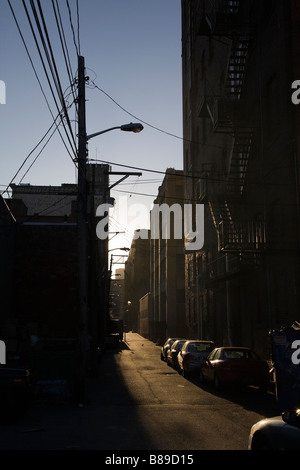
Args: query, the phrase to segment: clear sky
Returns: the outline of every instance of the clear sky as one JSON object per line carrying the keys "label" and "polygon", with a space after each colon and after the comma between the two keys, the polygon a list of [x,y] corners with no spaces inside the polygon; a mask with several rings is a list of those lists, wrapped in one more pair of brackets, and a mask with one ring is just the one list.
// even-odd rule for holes
{"label": "clear sky", "polygon": [[[76,0],[58,0],[73,78],[77,73],[77,59],[76,48],[85,59],[86,71],[89,78],[86,89],[86,113],[88,134],[130,122],[143,122],[144,130],[139,134],[127,133],[116,130],[90,140],[88,146],[90,159],[112,163],[112,171],[140,171],[133,168],[119,167],[117,163],[134,167],[163,171],[170,167],[182,170],[182,101],[181,78],[181,0],[78,0],[78,16]],[[1,60],[0,79],[6,84],[6,103],[0,105],[1,126],[0,131],[1,158],[0,163],[0,187],[2,192],[12,180],[16,185],[21,182],[36,185],[57,185],[77,182],[76,168],[57,131],[36,160],[38,153],[51,133],[24,163],[29,154],[52,125],[53,119],[15,22],[8,0],[1,0],[0,35],[0,54]],[[117,219],[119,207],[127,208],[130,203],[146,203],[150,208],[164,175],[143,171],[141,177],[131,176],[111,192],[116,199],[116,212],[112,214],[111,230],[126,230],[126,234],[115,237],[115,243],[119,246],[130,246],[130,236],[135,226],[141,228],[147,224],[138,219],[125,222],[123,210],[121,226]],[[40,0],[61,84],[69,109],[69,114],[74,135],[77,131],[76,116],[73,97],[70,93],[70,82],[61,48],[51,0]],[[9,0],[13,9],[33,64],[54,117],[58,112],[33,38],[22,0]],[[37,34],[30,3],[26,0],[26,4]],[[70,145],[60,125],[61,132],[70,151]],[[149,198],[135,193],[151,194]],[[68,4],[70,8],[73,31],[71,26]],[[112,183],[117,177],[111,177]]]}

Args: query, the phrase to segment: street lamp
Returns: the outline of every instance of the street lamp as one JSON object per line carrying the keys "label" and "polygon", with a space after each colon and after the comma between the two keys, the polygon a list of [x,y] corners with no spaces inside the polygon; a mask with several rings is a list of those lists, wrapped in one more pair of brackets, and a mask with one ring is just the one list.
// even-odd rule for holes
{"label": "street lamp", "polygon": [[108,252],[116,250],[125,251],[130,251],[130,248],[124,247],[120,248],[113,248],[108,250]]}
{"label": "street lamp", "polygon": [[120,129],[120,130],[129,132],[138,133],[142,131],[143,129],[143,125],[139,123],[128,123],[130,124],[126,124],[119,126],[117,126],[91,134],[86,136],[86,140],[88,141],[90,139],[94,137],[105,133],[116,129]]}

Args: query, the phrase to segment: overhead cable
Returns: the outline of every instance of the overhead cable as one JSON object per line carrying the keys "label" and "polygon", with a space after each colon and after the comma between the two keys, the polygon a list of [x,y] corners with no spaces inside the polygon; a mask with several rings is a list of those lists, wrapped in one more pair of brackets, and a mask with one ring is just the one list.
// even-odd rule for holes
{"label": "overhead cable", "polygon": [[[70,25],[72,30],[73,36],[73,40],[75,47],[77,55],[78,57],[80,54],[80,52],[78,46],[76,42],[75,32],[72,19],[72,14],[71,9],[69,4],[69,0],[66,0],[67,8],[68,8],[69,16]],[[77,15],[78,17],[78,12]]]}
{"label": "overhead cable", "polygon": [[[72,137],[73,143],[71,141],[69,134],[66,129],[63,119],[61,119],[67,138],[74,153],[77,157],[76,144],[72,130],[70,124],[69,118],[62,93],[61,85],[55,61],[53,54],[52,48],[42,10],[39,0],[37,0],[40,13],[45,32],[48,45],[48,49],[46,43],[42,29],[35,6],[32,0],[30,0],[32,10],[36,24],[47,60],[50,70],[64,113],[64,117],[66,118],[69,129]],[[42,54],[37,39],[32,23],[31,19],[24,0],[23,3],[30,26],[40,57],[49,86],[52,93],[53,98],[58,111],[60,111],[60,107],[58,105],[50,80]],[[73,144],[76,146],[74,151]]]}
{"label": "overhead cable", "polygon": [[21,30],[10,0],[7,0],[13,16],[15,22],[20,36],[26,51],[28,57],[35,75],[45,100],[50,113],[56,126],[59,133],[62,141],[69,155],[73,161],[74,161],[69,149],[68,148],[59,129],[50,106],[49,102],[46,95],[42,85],[30,54],[24,37]]}

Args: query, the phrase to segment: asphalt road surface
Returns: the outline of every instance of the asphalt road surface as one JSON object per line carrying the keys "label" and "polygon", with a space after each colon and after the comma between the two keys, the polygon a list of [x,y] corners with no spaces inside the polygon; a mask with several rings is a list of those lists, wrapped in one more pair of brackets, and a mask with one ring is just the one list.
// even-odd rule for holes
{"label": "asphalt road surface", "polygon": [[229,390],[216,393],[213,386],[200,384],[197,378],[187,380],[160,359],[160,347],[135,333],[127,333],[124,341],[119,348],[108,350],[99,366],[97,377],[87,379],[87,402],[81,407],[57,398],[49,401],[40,400],[33,404],[25,414],[6,424],[0,424],[0,450],[103,450],[108,452],[111,457],[115,451],[143,450],[170,451],[176,454],[177,450],[247,450],[249,432],[252,425],[260,419],[278,414],[275,396],[271,393],[264,395],[254,388],[242,391]]}

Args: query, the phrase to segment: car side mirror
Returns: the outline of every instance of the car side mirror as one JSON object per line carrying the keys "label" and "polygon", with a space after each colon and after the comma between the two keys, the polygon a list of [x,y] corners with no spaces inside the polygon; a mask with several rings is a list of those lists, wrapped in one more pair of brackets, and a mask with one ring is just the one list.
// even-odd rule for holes
{"label": "car side mirror", "polygon": [[285,423],[295,426],[300,427],[300,409],[296,409],[298,410],[290,410],[282,413],[282,418]]}

